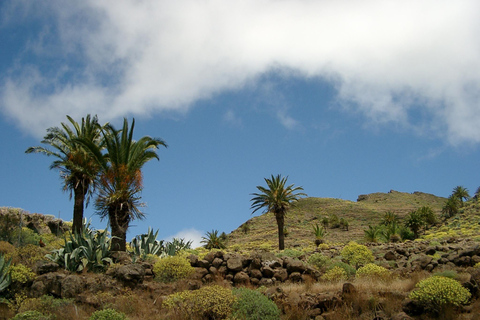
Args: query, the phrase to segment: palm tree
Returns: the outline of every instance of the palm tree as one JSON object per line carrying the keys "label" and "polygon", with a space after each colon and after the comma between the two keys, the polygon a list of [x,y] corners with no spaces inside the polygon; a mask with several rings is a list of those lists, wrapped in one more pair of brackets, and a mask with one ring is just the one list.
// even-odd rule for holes
{"label": "palm tree", "polygon": [[460,206],[463,206],[463,202],[464,200],[468,200],[470,197],[469,193],[467,189],[461,186],[454,187],[452,195],[457,198],[460,202]]}
{"label": "palm tree", "polygon": [[155,150],[160,146],[168,147],[163,140],[146,136],[137,141],[133,140],[133,133],[135,122],[133,118],[130,130],[127,119],[124,119],[123,128],[119,131],[109,124],[102,130],[103,134],[106,153],[102,153],[102,149],[91,143],[86,143],[85,145],[101,169],[98,181],[98,197],[95,204],[97,211],[102,218],[108,217],[112,233],[112,251],[126,251],[126,234],[130,221],[134,219],[142,219],[144,215],[139,208],[144,205],[140,201],[140,194],[143,188],[142,183],[143,179],[141,170],[144,164],[153,159],[160,160]]}
{"label": "palm tree", "polygon": [[212,230],[212,232],[206,232],[206,236],[202,237],[202,239],[201,243],[202,243],[206,244],[203,246],[207,249],[225,249],[226,247],[224,243],[225,239],[221,236],[223,235],[218,236],[218,230]]}
{"label": "palm tree", "polygon": [[284,250],[284,219],[287,212],[291,205],[298,200],[300,196],[306,196],[306,194],[301,192],[295,193],[297,191],[303,190],[303,187],[295,187],[293,185],[286,186],[286,184],[288,177],[281,177],[281,175],[273,176],[272,174],[271,179],[266,178],[264,179],[268,188],[257,186],[260,193],[253,193],[251,209],[254,209],[252,214],[258,210],[264,208],[265,212],[272,212],[275,216],[278,225],[279,245],[279,250]]}
{"label": "palm tree", "polygon": [[459,206],[459,199],[453,195],[452,195],[446,200],[445,204],[442,209],[443,216],[446,218],[450,218],[457,214]]}
{"label": "palm tree", "polygon": [[26,153],[40,153],[57,158],[51,165],[49,169],[56,169],[60,170],[60,175],[64,182],[64,191],[70,190],[70,199],[74,194],[73,225],[73,232],[81,233],[83,222],[84,203],[87,203],[94,190],[96,177],[99,171],[99,167],[80,142],[92,144],[101,150],[101,128],[98,122],[97,116],[92,117],[88,115],[84,118],[80,124],[67,115],[68,119],[72,125],[73,129],[63,122],[61,124],[62,128],[54,127],[47,129],[47,133],[41,143],[48,145],[54,149],[52,150],[40,146],[27,148]]}

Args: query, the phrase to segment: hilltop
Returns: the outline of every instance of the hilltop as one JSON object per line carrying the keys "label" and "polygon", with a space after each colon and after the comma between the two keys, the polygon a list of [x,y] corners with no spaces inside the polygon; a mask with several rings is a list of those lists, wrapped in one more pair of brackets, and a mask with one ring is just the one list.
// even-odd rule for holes
{"label": "hilltop", "polygon": [[[333,214],[337,215],[339,219],[343,218],[347,220],[349,224],[348,231],[339,228],[327,229],[328,233],[325,238],[326,241],[333,242],[363,241],[364,231],[370,225],[378,224],[385,212],[390,211],[396,214],[401,219],[410,212],[424,206],[429,206],[439,216],[446,199],[430,194],[416,191],[412,193],[400,192],[391,190],[387,193],[376,193],[359,195],[356,202],[341,199],[308,197],[300,200],[288,211],[285,221],[288,234],[285,240],[285,248],[310,246],[313,238],[312,229],[315,224],[321,225],[323,217],[328,217]],[[250,219],[228,235],[229,245],[239,245],[243,248],[248,249],[257,248],[261,246],[266,249],[274,249],[278,246],[277,227],[274,215],[269,212]]]}

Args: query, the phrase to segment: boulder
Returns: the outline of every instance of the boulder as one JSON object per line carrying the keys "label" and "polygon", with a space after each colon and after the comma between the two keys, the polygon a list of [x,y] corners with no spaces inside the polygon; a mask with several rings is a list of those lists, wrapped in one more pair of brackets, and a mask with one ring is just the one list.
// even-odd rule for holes
{"label": "boulder", "polygon": [[263,276],[261,271],[257,269],[252,269],[248,272],[250,273],[250,277],[252,278],[261,279],[262,277]]}
{"label": "boulder", "polygon": [[210,266],[211,265],[209,261],[205,259],[201,260],[198,260],[196,266],[197,264],[197,267],[208,269]]}
{"label": "boulder", "polygon": [[84,291],[85,285],[85,283],[81,277],[77,275],[70,275],[61,280],[61,297],[64,298],[73,298],[77,297],[77,295]]}
{"label": "boulder", "polygon": [[273,269],[267,266],[266,266],[261,269],[261,271],[262,273],[265,278],[272,278],[274,276],[274,272]]}
{"label": "boulder", "polygon": [[286,265],[287,271],[289,274],[295,272],[303,273],[306,269],[305,265],[302,261],[295,259],[294,259],[287,257],[284,261],[284,265]]}
{"label": "boulder", "polygon": [[65,278],[65,274],[60,273],[56,272],[57,273],[49,273],[36,277],[31,287],[30,293],[34,297],[39,297],[43,295],[51,295],[55,297],[61,297],[61,281]]}
{"label": "boulder", "polygon": [[387,251],[384,256],[384,259],[388,261],[392,261],[396,260],[397,257],[396,256],[394,252],[392,251]]}
{"label": "boulder", "polygon": [[243,259],[241,256],[237,255],[233,255],[229,257],[227,261],[227,267],[230,271],[234,272],[238,272],[242,270],[243,268]]}
{"label": "boulder", "polygon": [[216,257],[212,262],[212,266],[218,269],[222,264],[223,263],[223,259],[219,258]]}
{"label": "boulder", "polygon": [[276,280],[283,282],[287,280],[288,278],[288,273],[286,269],[280,268],[278,268],[274,270],[274,275],[273,275]]}
{"label": "boulder", "polygon": [[57,263],[53,262],[49,262],[41,260],[42,261],[38,261],[34,269],[36,273],[36,274],[41,275],[52,272],[56,272],[59,268],[59,266]]}
{"label": "boulder", "polygon": [[293,282],[302,282],[303,278],[302,280],[302,274],[299,272],[293,272],[289,275],[288,279]]}
{"label": "boulder", "polygon": [[248,274],[242,271],[241,271],[237,273],[236,273],[233,279],[233,282],[236,284],[245,284],[249,283],[250,278],[249,278]]}
{"label": "boulder", "polygon": [[144,279],[145,275],[145,269],[139,264],[126,264],[128,265],[123,265],[115,269],[113,276],[120,281],[126,286],[130,287],[134,287],[138,284],[142,283]]}

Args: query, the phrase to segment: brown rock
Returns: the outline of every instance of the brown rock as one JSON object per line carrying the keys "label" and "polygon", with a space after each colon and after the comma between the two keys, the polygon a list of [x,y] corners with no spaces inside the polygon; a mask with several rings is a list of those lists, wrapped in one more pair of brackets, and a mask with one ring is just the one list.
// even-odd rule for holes
{"label": "brown rock", "polygon": [[243,268],[243,261],[242,257],[238,255],[233,255],[235,256],[231,256],[227,261],[227,268],[230,270],[234,272],[238,272],[242,270]]}
{"label": "brown rock", "polygon": [[286,269],[280,268],[278,268],[274,270],[274,278],[279,281],[283,282],[287,280],[288,278],[288,273]]}
{"label": "brown rock", "polygon": [[233,279],[233,282],[236,284],[245,284],[249,283],[249,279],[250,281],[248,274],[242,271],[241,271],[237,273],[236,273]]}

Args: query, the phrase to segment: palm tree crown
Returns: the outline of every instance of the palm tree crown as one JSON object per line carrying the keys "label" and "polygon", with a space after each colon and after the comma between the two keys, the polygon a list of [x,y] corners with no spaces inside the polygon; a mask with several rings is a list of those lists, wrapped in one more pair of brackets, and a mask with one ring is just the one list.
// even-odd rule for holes
{"label": "palm tree crown", "polygon": [[460,202],[461,205],[463,205],[463,201],[466,200],[468,200],[470,197],[469,193],[467,189],[461,186],[454,187],[452,195],[457,198]]}
{"label": "palm tree crown", "polygon": [[99,148],[92,144],[85,144],[101,169],[98,181],[99,189],[99,194],[95,204],[98,212],[102,218],[108,217],[112,233],[112,250],[126,251],[126,233],[130,221],[134,219],[142,219],[145,215],[139,210],[142,205],[140,195],[143,179],[141,170],[144,164],[153,159],[160,159],[155,151],[160,146],[168,147],[163,140],[146,136],[137,141],[133,139],[135,120],[132,120],[132,124],[129,130],[128,120],[124,118],[123,129],[117,130],[111,125],[107,125],[103,131],[105,149],[105,153]]}
{"label": "palm tree crown", "polygon": [[98,166],[82,145],[86,143],[94,145],[101,149],[101,128],[98,122],[97,116],[92,117],[88,115],[84,118],[80,124],[67,115],[67,117],[74,129],[62,122],[60,127],[52,127],[47,129],[47,133],[41,143],[50,146],[53,150],[40,146],[27,148],[26,153],[40,153],[57,158],[51,165],[49,169],[56,169],[60,170],[60,175],[64,182],[64,191],[70,190],[70,198],[74,193],[73,230],[80,233],[82,227],[84,203],[88,201],[93,192],[95,185],[95,180],[99,170]]}
{"label": "palm tree crown", "polygon": [[279,249],[284,250],[284,217],[290,206],[300,198],[300,196],[306,196],[306,194],[301,192],[296,192],[304,189],[301,187],[294,187],[294,184],[286,186],[286,184],[288,177],[281,177],[281,175],[274,176],[272,175],[270,179],[266,178],[264,179],[267,185],[267,188],[260,186],[256,186],[260,193],[253,193],[251,209],[253,209],[252,214],[261,209],[264,209],[264,212],[272,212],[275,216],[277,221],[279,236]]}

